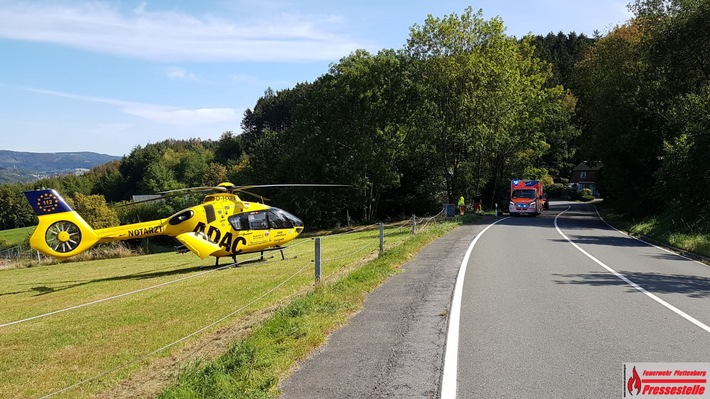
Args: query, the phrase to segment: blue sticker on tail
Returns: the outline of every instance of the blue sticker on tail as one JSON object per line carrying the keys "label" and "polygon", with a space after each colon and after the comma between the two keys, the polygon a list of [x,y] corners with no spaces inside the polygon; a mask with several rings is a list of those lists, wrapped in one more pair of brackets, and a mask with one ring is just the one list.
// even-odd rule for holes
{"label": "blue sticker on tail", "polygon": [[72,211],[68,204],[64,200],[55,190],[52,189],[48,190],[26,191],[24,193],[37,216],[47,215],[48,214]]}

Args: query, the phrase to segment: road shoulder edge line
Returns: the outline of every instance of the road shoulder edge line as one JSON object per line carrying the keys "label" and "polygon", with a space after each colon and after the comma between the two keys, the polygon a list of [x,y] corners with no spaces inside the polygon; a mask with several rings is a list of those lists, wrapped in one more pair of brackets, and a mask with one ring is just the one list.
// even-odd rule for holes
{"label": "road shoulder edge line", "polygon": [[620,273],[605,264],[583,249],[562,232],[558,225],[557,221],[559,217],[570,209],[572,207],[568,207],[567,209],[556,216],[554,220],[554,225],[560,235],[568,241],[572,245],[590,259],[632,287],[675,313],[709,333],[710,333],[710,327],[655,295],[629,279]]}
{"label": "road shoulder edge line", "polygon": [[445,399],[452,399],[456,398],[457,390],[458,348],[460,321],[460,315],[464,281],[467,267],[472,252],[475,245],[481,236],[490,228],[496,224],[509,218],[507,217],[492,223],[476,235],[468,248],[460,266],[457,276],[449,313],[449,319],[444,356],[444,363],[441,383],[440,398]]}

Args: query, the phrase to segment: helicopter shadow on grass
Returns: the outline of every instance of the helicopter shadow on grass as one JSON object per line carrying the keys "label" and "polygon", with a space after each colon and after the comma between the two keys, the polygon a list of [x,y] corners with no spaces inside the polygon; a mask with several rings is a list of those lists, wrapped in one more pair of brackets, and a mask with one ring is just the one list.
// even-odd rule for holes
{"label": "helicopter shadow on grass", "polygon": [[0,294],[2,296],[17,294],[21,294],[27,292],[35,292],[35,296],[40,296],[75,288],[91,284],[107,282],[133,280],[140,280],[174,276],[179,276],[219,269],[227,269],[236,267],[240,267],[254,263],[263,263],[274,256],[262,259],[248,259],[240,262],[236,265],[230,262],[218,265],[196,266],[192,266],[162,271],[152,272],[145,272],[81,281],[64,281],[58,283],[65,283],[66,285],[55,287],[41,286],[33,287],[28,290]]}

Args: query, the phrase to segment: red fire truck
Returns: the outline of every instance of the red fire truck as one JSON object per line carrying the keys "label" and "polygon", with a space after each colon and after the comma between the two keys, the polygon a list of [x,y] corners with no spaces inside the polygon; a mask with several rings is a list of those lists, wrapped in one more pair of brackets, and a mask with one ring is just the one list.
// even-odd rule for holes
{"label": "red fire truck", "polygon": [[543,185],[541,181],[533,180],[512,180],[511,183],[509,210],[510,216],[526,214],[535,216],[539,215],[543,209]]}

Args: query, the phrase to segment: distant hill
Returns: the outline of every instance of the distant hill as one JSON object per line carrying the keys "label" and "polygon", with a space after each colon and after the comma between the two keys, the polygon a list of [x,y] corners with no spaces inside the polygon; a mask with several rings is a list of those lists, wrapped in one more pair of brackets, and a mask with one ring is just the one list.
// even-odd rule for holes
{"label": "distant hill", "polygon": [[60,175],[81,173],[96,166],[115,160],[121,159],[121,157],[88,152],[35,153],[0,150],[0,183],[29,182],[43,178]]}

